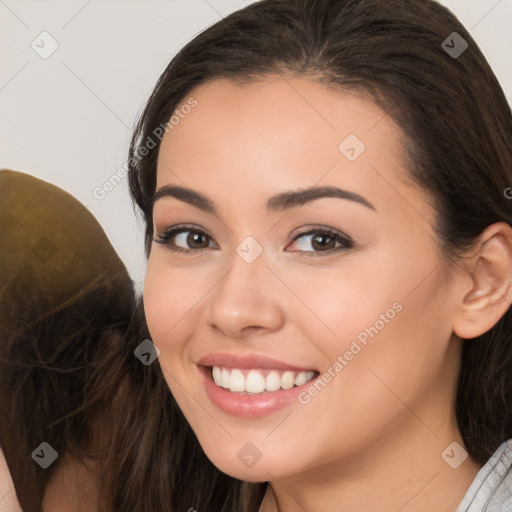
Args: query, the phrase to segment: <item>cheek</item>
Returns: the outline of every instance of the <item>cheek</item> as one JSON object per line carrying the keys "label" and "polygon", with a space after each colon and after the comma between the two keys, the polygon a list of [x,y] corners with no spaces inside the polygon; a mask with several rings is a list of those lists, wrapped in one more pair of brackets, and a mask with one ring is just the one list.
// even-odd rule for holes
{"label": "cheek", "polygon": [[[333,362],[341,354],[343,368],[338,374],[333,390],[333,400],[341,404],[349,404],[356,417],[361,417],[378,418],[389,421],[400,417],[404,413],[402,403],[417,403],[438,383],[446,363],[444,359],[450,335],[449,306],[446,299],[438,295],[439,286],[433,274],[425,279],[430,267],[426,266],[420,274],[423,281],[419,287],[415,269],[411,268],[411,274],[400,279],[387,277],[383,272],[377,276],[372,291],[366,288],[361,297],[363,308],[342,298],[347,309],[339,315],[339,321],[334,328],[338,332],[337,344],[330,343],[329,350]],[[358,296],[354,290],[353,297]]]}
{"label": "cheek", "polygon": [[390,316],[394,316],[393,303],[400,299],[400,293],[396,291],[396,280],[389,276],[389,269],[382,269],[380,276],[375,270],[371,271],[347,264],[338,268],[326,268],[310,270],[298,269],[294,274],[288,273],[286,280],[294,284],[293,291],[296,297],[290,297],[289,307],[296,302],[295,319],[309,335],[309,339],[321,345],[330,358],[334,358],[348,348],[350,341],[366,328],[378,321],[380,315],[391,309]]}
{"label": "cheek", "polygon": [[412,385],[411,392],[421,378],[428,378],[429,371],[435,372],[441,363],[440,358],[450,333],[448,324],[449,312],[442,297],[437,297],[436,272],[432,273],[435,263],[428,247],[423,242],[424,252],[414,258],[405,251],[390,250],[380,252],[375,258],[368,254],[364,261],[360,259],[348,260],[339,269],[327,268],[287,275],[289,282],[295,282],[294,292],[307,306],[308,311],[301,304],[302,314],[296,316],[314,348],[323,354],[324,371],[329,371],[337,377],[333,390],[339,386],[344,400],[349,396],[374,395],[373,388],[384,386],[370,370],[381,371],[387,380],[399,389]]}
{"label": "cheek", "polygon": [[166,346],[173,340],[180,340],[176,333],[188,315],[204,294],[202,280],[189,270],[170,267],[163,262],[161,258],[151,255],[148,264],[146,272],[143,292],[145,313],[148,326],[154,342],[158,345]]}
{"label": "cheek", "polygon": [[186,348],[187,337],[185,331],[191,327],[187,323],[191,315],[186,315],[197,301],[197,294],[192,287],[197,281],[190,283],[185,272],[169,267],[151,255],[147,267],[143,291],[145,315],[151,338],[160,350],[159,363],[168,386],[181,407],[184,402],[182,391],[189,376],[184,368],[181,355]]}

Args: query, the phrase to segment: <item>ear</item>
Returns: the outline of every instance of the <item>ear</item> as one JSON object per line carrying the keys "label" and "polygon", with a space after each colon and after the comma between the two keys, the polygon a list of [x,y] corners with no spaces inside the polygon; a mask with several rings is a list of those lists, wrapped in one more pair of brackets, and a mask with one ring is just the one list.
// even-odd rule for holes
{"label": "ear", "polygon": [[469,339],[477,337],[485,333],[492,328],[511,306],[512,298],[512,229],[510,225],[504,222],[498,222],[487,227],[481,235],[476,250],[476,254],[469,261],[466,274],[469,278],[470,290],[466,292],[457,308],[453,329],[455,334],[461,338]]}

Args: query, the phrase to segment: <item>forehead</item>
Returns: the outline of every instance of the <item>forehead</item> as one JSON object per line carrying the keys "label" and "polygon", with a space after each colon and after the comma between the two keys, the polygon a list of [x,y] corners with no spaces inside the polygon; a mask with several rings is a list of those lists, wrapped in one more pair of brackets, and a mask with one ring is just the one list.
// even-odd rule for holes
{"label": "forehead", "polygon": [[[369,99],[361,95],[333,90],[311,79],[276,76],[241,85],[225,80],[217,80],[204,84],[193,90],[176,110],[178,122],[170,126],[162,141],[158,157],[157,188],[169,183],[186,185],[211,196],[227,192],[246,195],[249,202],[261,195],[268,196],[280,191],[317,185],[330,185],[339,186],[376,199],[380,195],[396,202],[396,191],[389,190],[389,184],[395,182],[403,171],[403,152],[401,131],[391,118]],[[179,110],[192,97],[198,103],[191,109]]]}

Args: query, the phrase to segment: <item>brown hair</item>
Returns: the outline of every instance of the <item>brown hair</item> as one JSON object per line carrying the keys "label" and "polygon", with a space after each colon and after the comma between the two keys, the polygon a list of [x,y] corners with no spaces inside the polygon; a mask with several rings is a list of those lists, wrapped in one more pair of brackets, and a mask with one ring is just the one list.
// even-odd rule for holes
{"label": "brown hair", "polygon": [[[125,268],[98,222],[82,204],[72,196],[56,186],[19,171],[0,170],[0,231],[2,235],[2,250],[0,254],[0,443],[14,483],[19,503],[25,511],[40,510],[46,486],[68,455],[79,461],[92,456],[93,434],[105,411],[106,401],[99,387],[93,392],[94,382],[106,381],[101,363],[104,353],[118,351],[121,334],[126,331],[135,314],[136,304],[132,283]],[[47,443],[59,454],[49,467],[42,468],[30,456],[43,441]]]}
{"label": "brown hair", "polygon": [[[133,200],[142,213],[146,225],[145,248],[149,256],[153,234],[152,199],[155,189],[159,141],[140,159],[139,152],[149,139],[155,140],[155,130],[166,122],[197,85],[224,77],[241,84],[276,73],[309,77],[336,88],[370,96],[402,128],[410,179],[433,198],[437,214],[434,231],[447,259],[456,263],[487,226],[500,220],[512,225],[511,205],[502,191],[512,184],[512,114],[500,85],[473,38],[449,10],[432,0],[262,0],[230,15],[200,33],[177,54],[162,73],[136,125],[129,153],[129,182]],[[137,461],[128,456],[119,464],[117,476],[110,478],[116,511],[180,510],[183,505],[203,510],[257,510],[266,484],[244,484],[216,470],[206,458],[168,390],[157,363],[147,371],[126,361],[144,393],[124,404],[130,415],[126,436],[137,436],[141,447]],[[512,436],[512,314],[510,308],[492,329],[476,339],[464,341],[456,399],[456,419],[468,452],[473,459],[482,465],[502,442]],[[456,58],[441,45],[454,31],[468,43],[468,48]],[[136,463],[136,473],[122,476]],[[185,505],[179,494],[184,492],[190,502]]]}

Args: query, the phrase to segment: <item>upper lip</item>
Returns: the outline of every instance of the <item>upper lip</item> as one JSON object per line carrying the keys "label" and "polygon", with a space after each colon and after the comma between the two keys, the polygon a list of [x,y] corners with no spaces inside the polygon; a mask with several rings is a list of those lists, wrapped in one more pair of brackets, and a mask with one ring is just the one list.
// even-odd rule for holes
{"label": "upper lip", "polygon": [[301,367],[289,364],[279,360],[271,358],[267,356],[255,354],[249,354],[245,355],[225,353],[212,353],[200,358],[197,364],[204,366],[214,366],[244,369],[278,369],[294,371],[315,371],[308,367]]}

